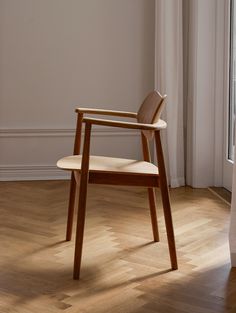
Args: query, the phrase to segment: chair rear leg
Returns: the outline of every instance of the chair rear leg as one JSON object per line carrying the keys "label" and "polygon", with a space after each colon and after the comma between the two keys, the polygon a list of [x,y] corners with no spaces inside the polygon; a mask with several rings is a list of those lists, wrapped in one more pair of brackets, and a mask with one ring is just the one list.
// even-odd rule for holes
{"label": "chair rear leg", "polygon": [[172,218],[170,202],[169,197],[169,193],[167,185],[164,185],[160,184],[162,199],[164,213],[167,235],[171,264],[172,269],[174,270],[178,269],[175,242],[173,225]]}
{"label": "chair rear leg", "polygon": [[161,142],[160,131],[156,131],[155,134],[156,149],[159,172],[159,180],[161,192],[163,206],[165,222],[166,226],[167,235],[171,265],[172,269],[174,270],[178,268],[176,251],[174,233],[172,218],[170,202],[169,195],[169,191],[167,181],[163,152]]}
{"label": "chair rear leg", "polygon": [[69,241],[70,241],[72,236],[73,220],[75,203],[76,189],[76,182],[73,171],[71,174],[70,189],[69,201],[68,208],[67,226],[66,233],[66,240]]}
{"label": "chair rear leg", "polygon": [[156,199],[155,192],[154,188],[148,188],[148,192],[149,202],[150,212],[152,225],[153,237],[155,242],[159,242],[159,235],[158,226],[156,210]]}
{"label": "chair rear leg", "polygon": [[82,256],[82,251],[84,232],[85,219],[86,211],[87,185],[87,181],[85,180],[81,182],[79,194],[79,198],[78,213],[77,219],[76,240],[75,245],[74,266],[74,273],[73,275],[74,279],[79,279],[80,275],[81,262]]}
{"label": "chair rear leg", "polygon": [[86,211],[87,189],[89,177],[89,158],[90,142],[91,128],[91,124],[86,123],[85,130],[84,145],[81,170],[80,180],[79,193],[78,214],[77,219],[76,240],[75,245],[74,266],[74,270],[73,275],[74,279],[79,279],[80,275],[80,271],[82,254],[83,239],[84,233],[85,215]]}

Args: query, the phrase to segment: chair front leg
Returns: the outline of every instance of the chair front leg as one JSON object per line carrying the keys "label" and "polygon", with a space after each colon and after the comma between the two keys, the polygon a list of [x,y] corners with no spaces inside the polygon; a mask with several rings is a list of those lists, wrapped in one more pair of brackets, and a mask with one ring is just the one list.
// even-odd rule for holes
{"label": "chair front leg", "polygon": [[87,123],[86,122],[83,155],[82,159],[81,172],[79,192],[78,214],[77,219],[76,240],[75,244],[74,267],[74,273],[73,275],[74,279],[79,279],[80,275],[81,262],[84,231],[85,218],[86,208],[87,193],[87,189],[89,174],[89,158],[90,142],[91,128],[91,124]]}
{"label": "chair front leg", "polygon": [[[72,236],[73,220],[75,203],[76,191],[76,183],[74,174],[73,172],[71,173],[70,190],[69,198],[68,211],[67,223],[66,236],[66,241],[70,241]],[[77,118],[77,122],[75,138],[74,145],[74,155],[78,155],[80,152],[81,133],[82,129],[83,114],[79,113]]]}
{"label": "chair front leg", "polygon": [[165,220],[167,235],[169,250],[170,257],[172,269],[174,270],[178,269],[176,250],[175,243],[174,232],[172,218],[168,187],[165,166],[163,152],[162,148],[160,135],[160,131],[156,131],[155,134],[155,138],[157,155],[157,159],[159,171],[159,175],[160,187],[161,193]]}

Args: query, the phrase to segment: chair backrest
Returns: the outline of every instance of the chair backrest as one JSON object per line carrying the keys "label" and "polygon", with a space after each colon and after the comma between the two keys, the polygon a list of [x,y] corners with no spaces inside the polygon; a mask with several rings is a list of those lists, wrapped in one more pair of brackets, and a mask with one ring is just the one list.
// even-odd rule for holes
{"label": "chair backrest", "polygon": [[155,91],[153,91],[146,97],[141,106],[138,112],[138,114],[137,119],[139,123],[146,123],[151,124],[156,123],[159,119],[164,107],[166,95],[162,96],[159,92]]}

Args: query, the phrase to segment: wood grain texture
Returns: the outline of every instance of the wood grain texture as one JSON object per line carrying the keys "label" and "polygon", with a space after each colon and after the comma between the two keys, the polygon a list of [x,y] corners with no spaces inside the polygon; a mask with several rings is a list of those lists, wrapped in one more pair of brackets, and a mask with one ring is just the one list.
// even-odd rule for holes
{"label": "wood grain texture", "polygon": [[153,91],[146,97],[140,107],[138,112],[137,117],[138,122],[143,123],[151,124],[155,123],[159,120],[165,104],[165,101],[166,95],[162,96],[158,91]]}
{"label": "wood grain texture", "polygon": [[107,172],[105,176],[103,173],[95,173],[91,172],[90,174],[89,172],[89,183],[95,184],[99,184],[123,186],[137,186],[144,187],[142,186],[151,187],[156,187],[160,186],[158,185],[159,179],[158,181],[158,176],[147,175],[139,176],[131,174],[108,173]]}
{"label": "wood grain texture", "polygon": [[145,131],[152,131],[156,130],[165,129],[167,126],[166,122],[160,119],[155,123],[151,124],[147,124],[136,122],[119,121],[102,119],[92,118],[84,118],[83,120],[84,122],[93,124],[97,125],[113,127],[117,127],[131,129],[137,129]]}
{"label": "wood grain texture", "polygon": [[176,250],[175,241],[174,231],[172,217],[170,201],[169,192],[166,173],[164,158],[161,142],[160,131],[156,132],[155,133],[156,153],[157,157],[158,166],[159,172],[159,181],[162,198],[163,208],[167,232],[167,236],[169,249],[172,268],[174,270],[178,269]]}
{"label": "wood grain texture", "polygon": [[[156,211],[157,211],[156,205],[156,201],[155,192],[154,188],[148,188],[148,194],[150,211],[152,226],[153,233],[153,237],[155,242],[159,242],[159,233],[158,226],[157,215]],[[152,162],[150,152],[149,146],[149,142],[145,135],[142,133],[141,132],[142,147],[143,151],[143,155],[144,161],[151,162]],[[158,178],[158,183],[159,181],[159,176]]]}
{"label": "wood grain texture", "polygon": [[[66,232],[66,241],[70,241],[72,236],[73,220],[75,203],[76,191],[76,181],[74,176],[74,172],[72,170],[71,176],[70,187],[70,191],[68,207],[67,225]],[[74,145],[74,152],[73,150],[74,155],[76,155],[80,154],[81,143],[81,139],[83,114],[80,112],[77,116],[77,123],[75,136]]]}
{"label": "wood grain texture", "polygon": [[76,238],[75,244],[74,265],[74,270],[73,275],[74,279],[78,279],[80,275],[81,260],[82,256],[82,251],[84,231],[85,217],[86,212],[87,192],[87,188],[89,177],[89,154],[90,150],[91,128],[91,124],[86,124],[85,131],[84,144],[82,162],[82,168],[80,176],[79,194],[78,211],[77,217]]}
{"label": "wood grain texture", "polygon": [[133,112],[122,111],[110,110],[103,109],[89,108],[80,108],[82,107],[75,109],[75,112],[80,113],[93,114],[102,115],[117,116],[122,117],[137,118],[137,113]]}
{"label": "wood grain texture", "polygon": [[[129,159],[116,158],[100,156],[90,156],[90,166],[89,170],[92,172],[107,173],[122,173],[126,174],[127,173],[135,175],[158,175],[158,168],[153,164],[148,162]],[[72,156],[65,157],[61,159],[57,162],[57,166],[62,169],[67,170],[76,170],[81,171],[82,155]]]}
{"label": "wood grain texture", "polygon": [[[71,280],[74,250],[74,239],[70,242],[64,240],[64,231],[67,212],[66,206],[68,202],[69,182],[57,181],[33,182],[8,182],[0,184],[0,244],[1,248],[0,261],[0,313],[56,313],[60,312],[73,313],[184,313],[234,313],[236,309],[236,271],[230,268],[228,241],[228,230],[230,207],[206,189],[178,188],[170,191],[179,261],[179,271],[170,271],[169,257],[166,237],[164,217],[162,209],[158,209],[160,238],[160,243],[153,243],[146,189],[142,188],[112,187],[96,185],[89,185],[86,224],[84,236],[84,254],[80,281]],[[161,208],[161,194],[157,190],[157,207]]]}

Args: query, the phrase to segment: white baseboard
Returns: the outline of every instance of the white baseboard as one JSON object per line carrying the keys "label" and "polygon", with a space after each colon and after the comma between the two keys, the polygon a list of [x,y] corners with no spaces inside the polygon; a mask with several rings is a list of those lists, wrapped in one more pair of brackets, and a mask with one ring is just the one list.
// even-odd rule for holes
{"label": "white baseboard", "polygon": [[49,166],[39,165],[31,166],[24,165],[20,166],[16,166],[0,167],[0,181],[16,181],[37,180],[63,180],[70,179],[70,172],[66,171],[63,171],[59,169],[55,166]]}
{"label": "white baseboard", "polygon": [[[41,137],[74,137],[75,133],[75,129],[61,129],[55,128],[51,129],[45,128],[40,128],[34,129],[30,128],[24,129],[22,128],[18,129],[6,128],[2,129],[0,129],[0,138],[12,138]],[[92,136],[97,136],[101,137],[105,136],[136,136],[140,134],[137,130],[131,130],[119,128],[114,128],[102,126],[93,126],[92,132]]]}
{"label": "white baseboard", "polygon": [[[0,159],[0,181],[42,180],[67,179],[70,177],[70,173],[61,170],[56,167],[57,160],[64,156],[72,154],[73,148],[73,140],[75,131],[72,129],[0,129],[0,144],[1,148]],[[91,154],[124,157],[135,159],[140,157],[139,150],[141,154],[140,136],[140,132],[124,129],[100,127],[94,127],[92,134]]]}

